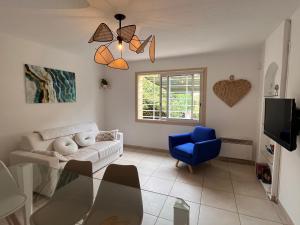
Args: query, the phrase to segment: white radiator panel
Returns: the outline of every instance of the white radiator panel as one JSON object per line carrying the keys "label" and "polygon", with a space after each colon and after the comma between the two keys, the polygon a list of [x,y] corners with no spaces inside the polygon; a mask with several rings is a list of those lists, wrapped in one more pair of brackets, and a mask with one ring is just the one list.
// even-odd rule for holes
{"label": "white radiator panel", "polygon": [[225,140],[222,144],[220,155],[220,156],[225,157],[237,159],[252,160],[253,160],[253,145],[246,144],[240,143],[233,143],[226,141]]}

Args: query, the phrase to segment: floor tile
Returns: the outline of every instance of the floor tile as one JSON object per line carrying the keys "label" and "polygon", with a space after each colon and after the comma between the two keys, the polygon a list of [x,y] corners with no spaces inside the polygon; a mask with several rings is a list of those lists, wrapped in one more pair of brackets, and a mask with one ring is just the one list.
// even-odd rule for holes
{"label": "floor tile", "polygon": [[[168,197],[167,201],[166,201],[164,206],[161,212],[159,217],[173,221],[174,217],[174,205],[177,200],[176,198],[172,197]],[[188,204],[190,208],[189,216],[190,214],[190,225],[197,225],[198,218],[199,214],[200,205],[198,204],[186,201],[187,205]]]}
{"label": "floor tile", "polygon": [[242,195],[253,197],[261,198],[263,199],[267,199],[266,193],[261,184],[257,181],[250,181],[240,180],[237,180],[233,181],[234,192],[237,194]]}
{"label": "floor tile", "polygon": [[153,174],[152,175],[152,176],[164,179],[175,181],[177,177],[178,173],[178,169],[175,167],[164,166],[160,166],[157,170],[155,170]]}
{"label": "floor tile", "polygon": [[205,167],[205,169],[204,173],[206,177],[214,177],[225,178],[229,179],[230,178],[230,174],[229,169],[227,170],[225,170],[219,166],[213,165],[215,164],[210,164]]}
{"label": "floor tile", "polygon": [[139,173],[147,176],[151,176],[157,169],[158,167],[158,165],[151,164],[149,163],[144,163],[142,162],[137,166],[138,170]]}
{"label": "floor tile", "polygon": [[197,186],[189,184],[179,182],[175,182],[172,189],[170,193],[170,196],[172,196],[184,199],[185,200],[197,203],[200,203],[202,191],[202,188],[199,186]]}
{"label": "floor tile", "polygon": [[269,221],[256,218],[243,215],[240,215],[240,217],[241,225],[281,225],[283,224],[279,223]]}
{"label": "floor tile", "polygon": [[140,225],[155,225],[156,221],[157,221],[157,217],[146,213],[144,213],[143,218],[142,224]]}
{"label": "floor tile", "polygon": [[251,165],[234,163],[230,163],[229,165],[230,169],[231,177],[233,180],[242,180],[251,181],[255,181],[257,180],[255,171],[255,167]]}
{"label": "floor tile", "polygon": [[202,205],[201,204],[200,211],[199,219],[198,221],[198,225],[240,225],[239,216],[237,213],[235,213],[228,211],[214,208]]}
{"label": "floor tile", "polygon": [[204,188],[202,193],[201,204],[214,207],[221,209],[227,210],[235,212],[237,211],[237,209],[235,201],[234,194],[232,193],[221,191],[216,190],[207,188]]}
{"label": "floor tile", "polygon": [[162,209],[164,205],[166,200],[167,200],[167,196],[163,195],[161,195],[145,191],[142,191],[143,207],[145,213],[150,214],[156,216],[158,216]]}
{"label": "floor tile", "polygon": [[174,225],[172,221],[161,218],[158,218],[158,219],[155,225]]}
{"label": "floor tile", "polygon": [[193,185],[202,186],[203,182],[203,173],[202,171],[198,171],[194,173],[191,173],[183,168],[180,168],[176,181]]}
{"label": "floor tile", "polygon": [[147,190],[163,194],[168,195],[170,192],[174,183],[174,181],[171,181],[159,178],[153,177],[151,177],[146,183],[144,186],[144,189]]}
{"label": "floor tile", "polygon": [[272,201],[267,200],[250,197],[243,196],[239,195],[236,195],[236,200],[239,213],[246,215],[255,217],[263,219],[270,220],[276,222],[281,222],[279,217],[276,212],[276,211],[271,202]]}
{"label": "floor tile", "polygon": [[150,176],[146,176],[142,174],[139,174],[139,177],[140,185],[143,187],[150,178]]}
{"label": "floor tile", "polygon": [[225,178],[209,176],[204,176],[203,187],[219,190],[233,193],[233,188],[232,183],[230,178]]}

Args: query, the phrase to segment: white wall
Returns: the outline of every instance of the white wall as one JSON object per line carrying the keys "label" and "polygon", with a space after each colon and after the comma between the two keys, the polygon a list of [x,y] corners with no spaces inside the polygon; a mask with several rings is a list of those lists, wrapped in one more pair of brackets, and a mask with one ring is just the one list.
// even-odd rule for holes
{"label": "white wall", "polygon": [[[103,125],[103,95],[98,86],[98,82],[103,72],[101,67],[94,64],[92,55],[90,58],[71,54],[55,49],[19,39],[8,36],[0,35],[0,42],[0,103],[0,159],[6,160],[9,152],[16,148],[20,135],[24,133],[38,129],[62,126],[85,121],[96,121],[99,125]],[[25,104],[24,73],[24,65],[25,63],[70,71],[75,72],[76,76],[77,99],[76,103],[40,104]]]}
{"label": "white wall", "polygon": [[[283,149],[281,157],[280,180],[279,195],[279,199],[293,221],[295,225],[300,225],[300,178],[299,174],[300,170],[300,137],[297,142],[298,148],[293,152],[288,152]],[[299,108],[300,106],[300,65],[299,61],[300,57],[300,9],[298,9],[295,14],[291,18],[292,22],[291,43],[291,47],[289,59],[288,75],[287,84],[287,97],[296,99],[296,103]]]}
{"label": "white wall", "polygon": [[[207,126],[215,128],[218,136],[232,137],[237,138],[248,138],[257,141],[257,132],[258,108],[259,104],[257,100],[259,95],[259,73],[261,57],[261,52],[259,47],[251,49],[246,49],[235,51],[214,53],[183,57],[164,59],[159,59],[153,64],[147,61],[129,62],[130,69],[126,71],[107,70],[106,77],[111,82],[112,88],[105,91],[105,125],[107,129],[118,128],[124,132],[126,144],[166,149],[168,148],[168,135],[172,133],[177,133],[191,131],[193,127],[183,126],[143,123],[135,121],[135,72],[144,71],[174,69],[191,68],[208,67],[207,98],[206,123]],[[234,74],[238,78],[248,79],[252,84],[252,88],[249,94],[245,98],[232,108],[229,107],[214,95],[212,88],[213,84],[218,81],[224,79],[228,79],[230,74]]]}

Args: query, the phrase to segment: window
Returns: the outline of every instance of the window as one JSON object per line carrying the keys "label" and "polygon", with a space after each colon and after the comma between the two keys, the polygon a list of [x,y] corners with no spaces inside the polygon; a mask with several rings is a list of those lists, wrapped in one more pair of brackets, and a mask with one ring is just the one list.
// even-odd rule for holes
{"label": "window", "polygon": [[194,69],[192,70],[168,71],[146,72],[140,72],[136,74],[137,89],[136,106],[137,120],[140,121],[154,122],[181,123],[183,122],[192,124],[199,123],[204,124],[205,94],[206,69]]}

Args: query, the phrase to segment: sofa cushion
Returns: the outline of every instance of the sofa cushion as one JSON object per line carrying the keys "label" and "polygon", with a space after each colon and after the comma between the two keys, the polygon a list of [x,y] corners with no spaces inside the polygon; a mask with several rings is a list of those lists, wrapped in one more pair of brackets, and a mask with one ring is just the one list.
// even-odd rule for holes
{"label": "sofa cushion", "polygon": [[75,135],[74,139],[77,144],[82,147],[83,147],[89,146],[95,144],[95,134],[91,132],[82,132],[75,134]]}
{"label": "sofa cushion", "polygon": [[69,137],[62,137],[57,139],[53,142],[53,144],[54,150],[58,152],[62,155],[64,155],[64,156],[73,154],[78,151],[78,147],[76,143]]}
{"label": "sofa cushion", "polygon": [[117,140],[113,141],[107,141],[97,142],[93,145],[88,147],[88,148],[93,149],[97,151],[99,155],[99,158],[102,159],[107,157],[118,152],[120,150],[121,146],[121,142]]}
{"label": "sofa cushion", "polygon": [[84,123],[71,125],[69,126],[54,128],[44,130],[36,131],[36,132],[40,134],[43,140],[47,140],[54,139],[60,137],[71,135],[73,135],[80,132],[92,132],[96,134],[99,132],[97,125],[93,122],[88,122],[90,123]]}
{"label": "sofa cushion", "polygon": [[194,146],[194,144],[192,143],[187,143],[180,145],[176,146],[174,150],[177,152],[175,153],[184,157],[188,157],[191,158],[193,154]]}
{"label": "sofa cushion", "polygon": [[66,156],[69,160],[73,159],[74,160],[87,161],[91,161],[93,163],[98,161],[99,159],[99,155],[97,151],[88,147],[80,149],[77,152],[71,155]]}

